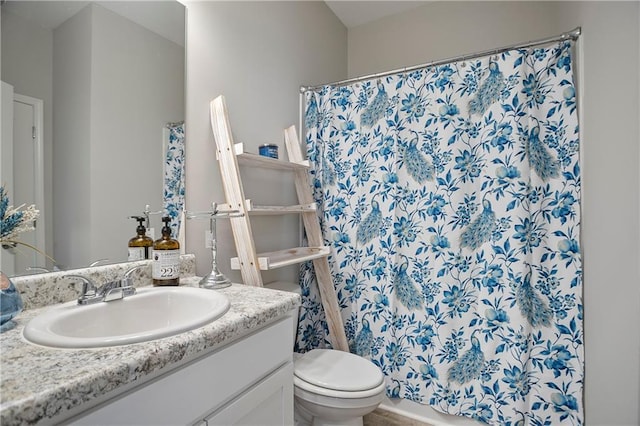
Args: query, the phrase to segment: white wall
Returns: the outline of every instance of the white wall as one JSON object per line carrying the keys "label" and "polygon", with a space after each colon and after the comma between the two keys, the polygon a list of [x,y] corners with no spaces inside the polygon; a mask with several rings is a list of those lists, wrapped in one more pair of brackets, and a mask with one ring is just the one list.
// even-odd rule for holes
{"label": "white wall", "polygon": [[[640,423],[638,407],[640,378],[640,280],[639,267],[640,249],[639,182],[639,78],[640,74],[639,49],[640,3],[634,2],[438,2],[349,30],[349,77],[399,68],[557,34],[581,26],[583,31],[581,57],[578,67],[584,77],[583,98],[582,147],[584,156],[582,245],[584,257],[584,285],[586,372],[585,398],[586,422],[590,425],[636,425]],[[471,423],[439,415],[426,407],[403,403],[398,408],[423,416],[459,424]]]}
{"label": "white wall", "polygon": [[90,166],[89,157],[91,116],[90,111],[91,82],[90,78],[91,66],[91,8],[87,7],[68,20],[54,32],[54,48],[55,52],[53,65],[55,125],[53,129],[55,145],[53,152],[53,162],[56,166],[53,172],[53,187],[56,191],[53,209],[55,234],[53,256],[59,264],[72,266],[87,265],[90,258],[89,246],[90,206]]}
{"label": "white wall", "polygon": [[582,137],[583,153],[583,186],[584,190],[582,239],[584,258],[585,337],[586,347],[586,395],[587,422],[591,425],[640,425],[639,403],[640,399],[640,275],[639,271],[640,241],[639,195],[640,113],[639,101],[640,85],[640,3],[636,2],[567,2],[562,4],[557,15],[561,24],[568,27],[582,25],[582,66],[584,73]]}
{"label": "white wall", "polygon": [[512,2],[454,1],[440,1],[350,29],[348,35],[349,51],[349,76],[353,77],[411,66],[464,54],[476,52],[553,35],[557,32],[554,16],[555,7],[552,2],[536,2],[516,1]]}
{"label": "white wall", "polygon": [[[298,122],[299,101],[298,96],[300,86],[345,78],[347,73],[347,38],[346,29],[323,2],[187,2],[186,194],[187,210],[198,211],[210,209],[210,202],[223,203],[224,198],[209,119],[209,102],[219,95],[225,95],[235,141],[247,144],[250,150],[257,152],[259,145],[268,142],[279,144],[281,158],[286,155],[283,143],[283,129]],[[246,196],[264,204],[281,204],[293,202],[294,191],[291,176],[249,170],[243,177]],[[298,245],[298,222],[296,217],[253,217],[252,224],[259,251],[281,249]],[[211,269],[211,254],[204,247],[204,232],[208,225],[206,220],[190,220],[187,225],[187,251],[196,254],[198,275],[206,275]],[[229,258],[235,255],[235,248],[228,224],[221,219],[218,224],[219,250],[218,259],[221,271],[237,282],[241,281],[240,273],[229,269]],[[297,281],[297,268],[264,274],[264,281],[279,279]]]}
{"label": "white wall", "polygon": [[[127,241],[134,236],[137,222],[127,217],[141,214],[148,203],[153,210],[163,210],[163,128],[167,123],[184,120],[184,48],[105,8],[95,6],[92,16],[91,147],[90,159],[91,169],[91,196],[90,252],[93,260],[104,258],[115,260],[127,260]],[[161,231],[161,218],[157,215],[151,219],[158,239]],[[123,109],[130,112],[123,115]]]}
{"label": "white wall", "polygon": [[[127,260],[127,241],[135,235],[135,222],[126,217],[143,212],[145,204],[158,211],[162,206],[162,130],[166,122],[184,120],[184,48],[100,6],[89,5],[54,31],[44,29],[17,15],[2,12],[2,79],[14,86],[15,92],[44,100],[45,208],[50,214],[46,215],[47,251],[61,264],[68,267],[79,267],[97,259],[107,258],[113,261]],[[134,111],[123,118],[122,110]],[[156,216],[155,227],[159,228],[160,220]]]}
{"label": "white wall", "polygon": [[[78,267],[99,259],[123,262],[127,257],[127,242],[135,233],[136,223],[127,216],[141,214],[148,203],[154,211],[162,208],[163,177],[162,173],[163,151],[162,131],[166,123],[184,119],[184,48],[104,8],[94,4],[88,6],[55,30],[54,83],[55,120],[54,183],[55,194],[54,215],[56,233],[54,252],[57,261],[65,265]],[[154,216],[155,234],[159,237],[160,219]],[[122,110],[131,111],[123,116]]]}
{"label": "white wall", "polygon": [[[44,180],[45,206],[37,206],[44,214],[46,235],[46,253],[53,253],[52,190],[52,101],[53,91],[52,78],[53,56],[53,35],[51,30],[47,30],[35,25],[31,22],[13,14],[2,12],[1,27],[2,36],[1,49],[2,63],[1,76],[2,80],[12,85],[15,93],[21,94],[43,100],[44,106],[44,141]],[[29,56],[23,53],[29,51]]]}

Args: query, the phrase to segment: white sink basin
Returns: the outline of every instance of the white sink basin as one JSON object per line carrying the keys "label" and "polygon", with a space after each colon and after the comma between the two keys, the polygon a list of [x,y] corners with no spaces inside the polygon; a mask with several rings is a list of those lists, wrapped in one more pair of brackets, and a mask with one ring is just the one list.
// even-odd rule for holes
{"label": "white sink basin", "polygon": [[59,348],[82,348],[105,347],[144,342],[174,335],[197,328],[211,322],[225,314],[229,307],[229,302],[226,296],[216,291],[189,287],[139,288],[137,294],[118,300],[82,306],[73,301],[51,309],[32,319],[26,326],[23,333],[25,338],[32,343]]}

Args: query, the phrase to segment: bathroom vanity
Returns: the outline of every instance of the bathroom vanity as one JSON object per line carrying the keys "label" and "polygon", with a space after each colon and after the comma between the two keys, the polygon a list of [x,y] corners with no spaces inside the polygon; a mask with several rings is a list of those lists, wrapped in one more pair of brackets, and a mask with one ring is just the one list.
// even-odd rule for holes
{"label": "bathroom vanity", "polygon": [[[27,322],[49,308],[41,307],[26,310],[17,317],[17,327],[0,335],[1,350],[0,423],[4,425],[32,423],[49,424],[172,424],[218,425],[249,424],[280,425],[293,423],[293,389],[292,340],[295,314],[300,303],[299,295],[267,289],[235,284],[219,291],[227,296],[231,304],[229,310],[220,318],[202,327],[167,338],[129,345],[90,349],[59,349],[37,346],[26,342],[21,332]],[[197,285],[197,277],[181,278],[181,285]]]}
{"label": "bathroom vanity", "polygon": [[110,399],[96,409],[83,412],[71,420],[71,424],[88,425],[128,424],[177,425],[231,425],[235,424],[288,425],[293,424],[293,389],[292,382],[293,372],[289,336],[292,331],[292,318],[288,316],[254,332],[250,335],[210,353],[179,368],[174,369],[141,386]]}

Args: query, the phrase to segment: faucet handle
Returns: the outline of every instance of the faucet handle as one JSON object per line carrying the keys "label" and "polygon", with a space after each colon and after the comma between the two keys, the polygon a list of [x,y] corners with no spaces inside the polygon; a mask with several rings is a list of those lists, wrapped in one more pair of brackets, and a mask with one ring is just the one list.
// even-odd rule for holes
{"label": "faucet handle", "polygon": [[136,289],[130,285],[129,280],[123,280],[117,280],[108,282],[103,285],[98,291],[98,295],[97,299],[106,302],[123,299],[125,297],[130,296],[136,294]]}
{"label": "faucet handle", "polygon": [[147,266],[148,265],[139,265],[132,267],[126,271],[122,279],[122,287],[132,287],[133,285],[132,281],[131,276],[134,272]]}
{"label": "faucet handle", "polygon": [[67,275],[66,278],[75,279],[81,281],[83,285],[81,293],[78,299],[78,304],[84,304],[91,303],[90,301],[98,296],[98,290],[95,284],[89,279],[83,276],[79,275]]}
{"label": "faucet handle", "polygon": [[119,280],[110,282],[105,285],[102,291],[103,301],[108,302],[114,300],[122,299],[125,297],[130,296],[136,294],[136,289],[131,286],[129,280],[123,280]]}

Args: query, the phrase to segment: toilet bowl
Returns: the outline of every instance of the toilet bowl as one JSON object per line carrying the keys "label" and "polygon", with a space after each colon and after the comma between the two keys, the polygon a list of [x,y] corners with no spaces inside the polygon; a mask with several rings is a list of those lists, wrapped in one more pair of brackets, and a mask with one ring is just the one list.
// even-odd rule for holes
{"label": "toilet bowl", "polygon": [[374,410],[382,401],[385,389],[383,375],[379,368],[369,361],[356,355],[341,351],[326,349],[315,349],[304,354],[294,354],[294,400],[296,425],[331,426],[363,426],[363,416]]}
{"label": "toilet bowl", "polygon": [[[296,426],[363,426],[363,416],[373,411],[382,401],[385,390],[384,378],[380,369],[369,360],[347,352],[329,349],[315,349],[303,354],[294,353],[294,411]],[[300,287],[296,284],[278,282],[268,286],[269,288],[300,293]]]}

